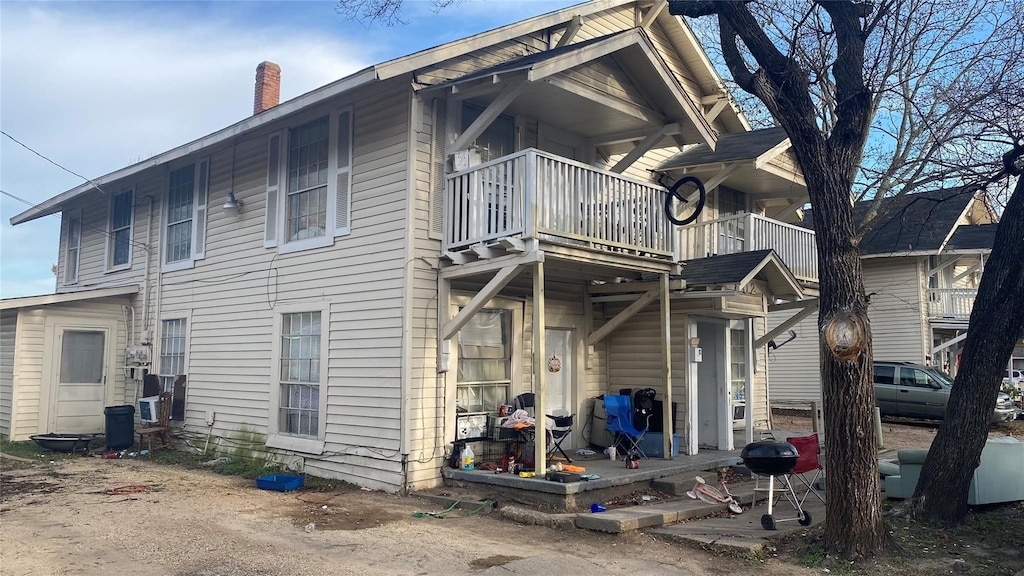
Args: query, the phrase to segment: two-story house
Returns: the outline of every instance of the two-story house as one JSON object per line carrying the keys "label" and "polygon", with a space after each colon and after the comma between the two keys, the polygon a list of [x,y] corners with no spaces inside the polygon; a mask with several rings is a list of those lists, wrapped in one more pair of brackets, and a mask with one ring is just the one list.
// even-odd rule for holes
{"label": "two-story house", "polygon": [[[767,306],[812,294],[816,278],[813,233],[787,224],[807,196],[782,130],[752,131],[689,28],[661,2],[602,0],[570,7],[373,66],[284,103],[277,103],[278,67],[265,62],[258,71],[253,117],[58,195],[11,219],[18,226],[52,213],[63,214],[57,294],[4,304],[4,354],[11,354],[15,373],[0,380],[8,402],[3,424],[12,438],[100,425],[103,404],[135,403],[154,375],[175,397],[178,436],[225,449],[247,449],[318,474],[390,491],[435,486],[465,415],[493,415],[519,393],[534,391],[539,415],[562,410],[585,422],[589,399],[625,388],[654,388],[663,407],[663,442],[678,434],[681,454],[734,448],[734,428],[751,432],[768,421]],[[666,183],[694,173],[708,184],[708,207],[695,224],[678,229],[664,215]],[[592,440],[579,424],[566,447]],[[78,371],[70,363],[83,357],[106,358]],[[102,323],[76,317],[75,311],[102,315]],[[42,373],[35,368],[45,356],[53,363]]]}
{"label": "two-story house", "polygon": [[[983,192],[956,188],[911,194],[884,201],[881,218],[865,235],[860,244],[865,289],[870,299],[868,311],[872,329],[874,356],[877,360],[900,361],[933,365],[952,375],[956,373],[960,348],[967,335],[969,319],[987,256],[991,251],[996,225],[996,215]],[[805,407],[821,398],[818,346],[817,314],[812,306],[802,320],[785,328],[794,330],[796,338],[769,352],[769,365],[773,376],[770,398],[773,405]],[[770,314],[769,322],[773,329],[794,316],[790,310]],[[870,208],[870,200],[855,204],[855,218],[862,219]],[[809,211],[801,225],[813,227],[813,214]]]}

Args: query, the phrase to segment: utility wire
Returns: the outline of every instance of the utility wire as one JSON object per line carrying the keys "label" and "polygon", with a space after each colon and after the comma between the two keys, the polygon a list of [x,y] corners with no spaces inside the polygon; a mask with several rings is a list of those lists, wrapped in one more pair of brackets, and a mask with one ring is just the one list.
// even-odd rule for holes
{"label": "utility wire", "polygon": [[98,183],[60,164],[37,151],[20,141],[1,129],[0,133],[27,150],[57,167],[88,182],[105,194],[107,193]]}
{"label": "utility wire", "polygon": [[[90,229],[110,238],[115,238],[114,234],[108,231],[86,224],[83,218],[79,218],[80,222],[79,223],[83,229]],[[0,189],[0,194],[7,196],[13,199],[35,208],[39,207],[39,204],[34,204],[30,201],[15,195],[4,190]],[[137,242],[133,240],[129,240],[129,244],[147,251],[149,247],[145,244]],[[61,215],[57,213],[52,213],[47,215],[56,217],[60,219]]]}

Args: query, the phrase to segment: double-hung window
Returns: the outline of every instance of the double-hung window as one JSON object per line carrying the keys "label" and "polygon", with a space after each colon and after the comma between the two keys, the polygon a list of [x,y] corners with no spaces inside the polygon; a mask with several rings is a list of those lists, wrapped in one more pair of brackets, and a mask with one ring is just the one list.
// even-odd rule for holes
{"label": "double-hung window", "polygon": [[285,308],[275,321],[275,339],[274,372],[272,394],[271,431],[267,446],[316,454],[322,453],[324,447],[327,369],[327,325],[329,317],[329,305],[311,306],[292,305]]}
{"label": "double-hung window", "polygon": [[172,403],[171,416],[172,420],[184,420],[184,411],[186,383],[186,364],[187,332],[188,318],[175,318],[163,320],[161,324],[158,372],[162,391],[172,393]]}
{"label": "double-hung window", "polygon": [[107,271],[113,271],[131,267],[134,205],[134,189],[128,189],[115,194],[111,200],[108,229],[107,252]]}
{"label": "double-hung window", "polygon": [[209,179],[209,158],[204,158],[198,162],[179,167],[170,171],[165,222],[163,260],[164,271],[169,271],[192,267],[195,261],[205,257],[206,216]]}
{"label": "double-hung window", "polygon": [[319,430],[319,408],[321,369],[320,343],[321,335],[321,313],[317,311],[285,314],[282,318],[280,371],[281,397],[279,426],[281,432],[302,436],[317,437]]}
{"label": "double-hung window", "polygon": [[80,213],[67,215],[67,229],[64,274],[64,284],[73,284],[78,281],[78,277],[80,256],[82,223]]}
{"label": "double-hung window", "polygon": [[349,234],[351,206],[352,126],[352,111],[347,109],[323,116],[271,135],[268,140],[267,200],[264,241],[264,247],[277,247],[283,253],[332,245],[335,237]]}
{"label": "double-hung window", "polygon": [[509,403],[512,378],[512,311],[505,309],[485,309],[476,313],[459,332],[457,390],[456,402],[458,409],[468,412],[497,412],[500,405]]}
{"label": "double-hung window", "polygon": [[183,318],[162,320],[160,348],[159,371],[163,391],[173,392],[173,384],[176,377],[185,375],[185,349],[187,320]]}

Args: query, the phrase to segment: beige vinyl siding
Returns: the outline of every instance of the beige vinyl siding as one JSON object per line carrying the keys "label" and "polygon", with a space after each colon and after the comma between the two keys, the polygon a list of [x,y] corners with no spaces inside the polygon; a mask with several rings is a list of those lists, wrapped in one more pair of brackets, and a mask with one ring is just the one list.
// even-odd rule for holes
{"label": "beige vinyl siding", "polygon": [[[160,319],[188,316],[188,397],[185,426],[188,431],[207,434],[207,412],[214,412],[213,435],[223,437],[222,448],[226,449],[248,432],[266,435],[277,408],[270,405],[274,353],[273,328],[277,306],[330,303],[329,316],[322,319],[322,337],[329,339],[329,354],[323,367],[327,374],[327,411],[319,415],[321,426],[327,426],[324,456],[305,455],[305,471],[340,478],[368,487],[394,491],[401,487],[401,374],[403,262],[406,221],[405,204],[409,90],[407,78],[358,92],[350,99],[324,105],[323,113],[341,106],[353,105],[352,234],[337,238],[331,247],[285,254],[263,247],[267,158],[266,133],[240,141],[211,155],[211,176],[206,257],[192,269],[163,274]],[[227,216],[219,207],[230,189],[244,206],[238,216]],[[299,121],[287,121],[268,130],[296,125]],[[258,452],[264,450],[261,443],[252,447]]]}
{"label": "beige vinyl siding", "polygon": [[[581,28],[577,33],[572,42],[576,43],[604,36],[623,30],[634,28],[638,24],[635,3],[614,7],[590,16],[584,17]],[[561,33],[557,32],[554,36],[554,41],[561,37]]]}
{"label": "beige vinyl siding", "polygon": [[5,310],[0,312],[0,436],[9,437],[10,431],[14,373],[16,333],[18,310]]}
{"label": "beige vinyl siding", "polygon": [[629,105],[638,106],[651,110],[655,109],[631,81],[625,71],[613,59],[602,59],[565,71],[564,76],[576,83],[599,92]]}
{"label": "beige vinyl siding", "polygon": [[875,359],[924,363],[927,350],[926,310],[924,304],[924,258],[918,257],[868,259],[863,261],[865,291],[872,296],[868,310],[872,328]]}
{"label": "beige vinyl siding", "polygon": [[[623,388],[639,389],[652,388],[657,391],[657,399],[665,400],[665,389],[661,365],[662,361],[661,324],[657,300],[649,305],[648,309],[638,314],[607,337],[608,361],[608,384],[606,392],[614,394]],[[682,435],[685,425],[686,386],[688,366],[685,343],[689,318],[686,314],[672,313],[670,329],[673,344],[671,353],[672,373],[672,401],[677,404],[676,421],[673,429]],[[610,318],[613,313],[610,309],[607,313]]]}
{"label": "beige vinyl siding", "polygon": [[[874,359],[923,363],[928,350],[924,298],[924,259],[917,257],[893,257],[863,260],[865,290],[871,296],[868,312],[872,330]],[[813,313],[793,328],[797,333],[797,339],[770,353],[770,391],[772,404],[779,407],[790,406],[807,407],[813,401],[820,401],[821,390],[818,335],[818,314]],[[791,316],[793,311],[771,313],[769,326],[773,328]]]}
{"label": "beige vinyl siding", "polygon": [[[131,269],[107,272],[106,265],[108,236],[107,232],[110,203],[109,196],[95,190],[72,203],[68,207],[68,211],[75,213],[81,210],[82,222],[78,282],[67,285],[63,283],[67,253],[67,226],[62,226],[59,247],[57,278],[57,292],[62,293],[106,287],[134,284],[142,285],[145,276],[146,244],[159,241],[160,214],[159,207],[166,195],[162,170],[154,168],[146,171],[132,179],[104,186],[105,191],[115,193],[134,186],[134,215],[131,250]],[[158,238],[150,238],[149,221],[149,197],[153,198],[154,211],[152,232]],[[151,258],[159,259],[159,251],[155,249]],[[153,262],[158,267],[160,262]]]}
{"label": "beige vinyl siding", "polygon": [[[818,329],[818,316],[816,311],[791,328],[798,334],[796,338],[777,349],[765,352],[768,364],[769,392],[772,406],[778,408],[794,407],[799,408],[809,408],[811,402],[821,402]],[[797,309],[769,313],[769,329],[773,329],[794,315]],[[776,338],[777,343],[789,338],[786,333]]]}
{"label": "beige vinyl siding", "polygon": [[[48,414],[45,406],[41,406],[41,396],[42,386],[51,384],[43,381],[44,363],[48,365],[48,371],[55,368],[52,362],[54,351],[46,349],[46,318],[67,322],[92,319],[116,322],[117,329],[112,342],[106,342],[107,347],[113,345],[116,353],[114,366],[107,366],[106,376],[113,381],[113,396],[117,404],[134,401],[134,389],[125,387],[126,380],[123,370],[127,331],[123,321],[122,307],[124,300],[109,298],[23,309],[18,310],[13,376],[11,427],[10,434],[12,440],[24,440],[33,434],[51,432],[47,427]],[[51,403],[55,401],[51,395]]]}

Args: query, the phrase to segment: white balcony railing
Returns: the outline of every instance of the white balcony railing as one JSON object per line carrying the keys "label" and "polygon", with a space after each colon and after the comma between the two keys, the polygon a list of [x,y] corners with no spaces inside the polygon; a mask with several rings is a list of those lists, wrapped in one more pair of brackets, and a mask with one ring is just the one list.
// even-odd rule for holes
{"label": "white balcony railing", "polygon": [[457,251],[476,244],[507,237],[558,239],[579,246],[665,258],[673,257],[675,236],[663,212],[664,198],[667,192],[663,187],[599,169],[534,149],[527,149],[448,176],[444,201],[444,251]]}
{"label": "white balcony railing", "polygon": [[817,255],[813,230],[785,223],[751,213],[745,213],[681,227],[679,241],[680,259],[685,260],[701,258],[716,254],[720,255],[768,249],[773,249],[799,280],[818,281]]}
{"label": "white balcony railing", "polygon": [[937,319],[941,318],[963,320],[969,320],[978,290],[971,288],[962,288],[942,289],[928,288],[927,292],[928,304],[928,314],[929,318]]}

